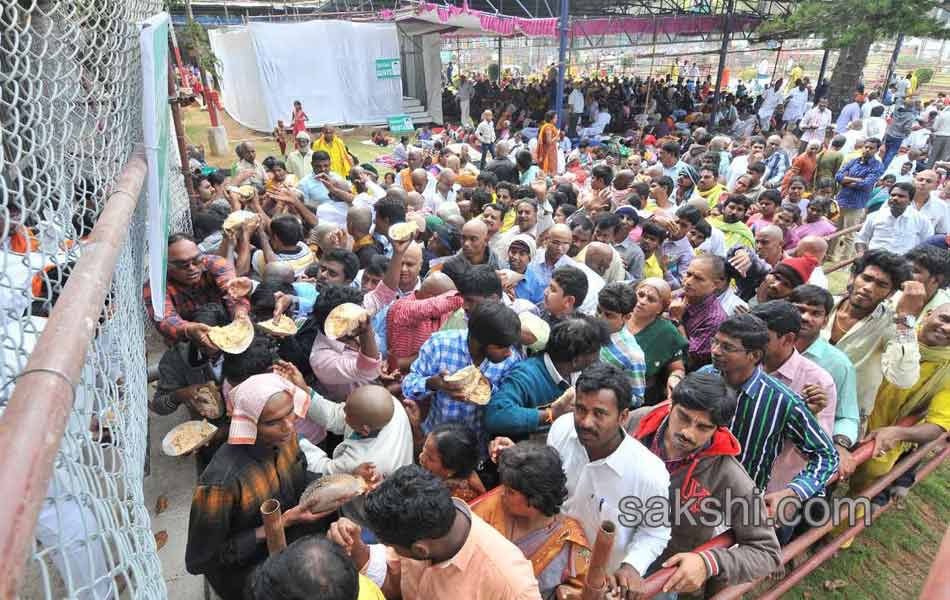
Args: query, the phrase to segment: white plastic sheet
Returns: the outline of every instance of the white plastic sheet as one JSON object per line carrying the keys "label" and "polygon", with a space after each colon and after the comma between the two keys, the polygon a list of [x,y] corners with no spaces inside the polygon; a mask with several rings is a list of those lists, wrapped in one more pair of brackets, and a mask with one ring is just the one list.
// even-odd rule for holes
{"label": "white plastic sheet", "polygon": [[221,90],[221,99],[225,109],[233,119],[245,127],[261,131],[270,131],[276,124],[276,119],[271,125],[262,99],[264,92],[257,66],[257,61],[250,31],[244,26],[222,29],[209,29],[209,39],[214,53],[220,63],[218,71]]}
{"label": "white plastic sheet", "polygon": [[315,127],[325,123],[354,124],[381,122],[402,113],[402,86],[400,77],[379,79],[376,70],[376,59],[398,59],[400,55],[395,24],[359,23],[317,20],[298,23],[252,23],[245,27],[211,31],[212,48],[222,64],[222,98],[225,108],[233,118],[244,126],[260,131],[269,131],[282,119],[289,127],[293,101],[300,100],[309,117],[308,126]]}

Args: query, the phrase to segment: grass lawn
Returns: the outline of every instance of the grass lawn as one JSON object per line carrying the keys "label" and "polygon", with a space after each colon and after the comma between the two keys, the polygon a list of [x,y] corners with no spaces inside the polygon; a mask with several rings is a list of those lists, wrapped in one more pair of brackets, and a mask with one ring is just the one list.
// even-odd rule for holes
{"label": "grass lawn", "polygon": [[[204,144],[206,151],[206,159],[209,165],[221,168],[230,168],[237,159],[233,151],[237,144],[244,141],[253,141],[256,147],[258,160],[262,160],[268,156],[280,156],[279,147],[269,134],[264,134],[245,128],[229,117],[226,111],[219,111],[219,122],[223,124],[227,130],[229,147],[231,151],[228,156],[211,156],[206,129],[211,126],[208,112],[201,110],[195,105],[182,108],[182,115],[187,143],[198,146]],[[368,141],[374,128],[364,127],[363,128],[339,129],[338,133],[349,149],[354,154],[363,162],[370,162],[380,156],[391,153],[393,146],[384,148],[374,145],[363,144],[362,141]],[[391,170],[377,163],[376,168],[382,173]],[[292,149],[292,141],[288,132],[288,152]],[[311,136],[315,137],[315,131],[310,131]]]}
{"label": "grass lawn", "polygon": [[923,481],[915,485],[905,501],[885,513],[858,537],[850,549],[841,551],[813,572],[791,591],[783,596],[783,600],[912,600],[917,599],[950,520],[950,462],[946,462]]}

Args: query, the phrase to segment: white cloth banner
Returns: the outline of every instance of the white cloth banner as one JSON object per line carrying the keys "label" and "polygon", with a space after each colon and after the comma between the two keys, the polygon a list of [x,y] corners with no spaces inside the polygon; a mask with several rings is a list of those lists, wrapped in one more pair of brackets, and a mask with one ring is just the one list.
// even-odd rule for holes
{"label": "white cloth banner", "polygon": [[[212,49],[221,62],[222,98],[225,108],[233,118],[244,126],[260,131],[271,131],[279,119],[290,127],[293,102],[299,99],[309,117],[308,126],[313,127],[327,123],[342,124],[361,124],[386,121],[388,117],[402,114],[402,84],[398,72],[399,46],[396,27],[391,23],[355,23],[344,21],[317,20],[299,23],[251,23],[247,27],[209,31]],[[396,77],[379,77],[377,61],[395,60]]]}
{"label": "white cloth banner", "polygon": [[213,52],[220,62],[219,76],[221,99],[227,112],[235,121],[248,128],[263,131],[270,131],[276,124],[276,120],[268,127],[269,119],[262,99],[264,92],[257,66],[257,61],[250,31],[245,27],[234,27],[223,29],[210,29],[208,33]]}

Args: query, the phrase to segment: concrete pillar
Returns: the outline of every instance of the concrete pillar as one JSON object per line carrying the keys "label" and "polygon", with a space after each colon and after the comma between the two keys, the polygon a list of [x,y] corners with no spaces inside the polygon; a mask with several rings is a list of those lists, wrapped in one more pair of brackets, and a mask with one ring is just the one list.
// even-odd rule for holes
{"label": "concrete pillar", "polygon": [[228,144],[227,132],[224,126],[208,127],[208,143],[210,150],[212,156],[225,156],[230,154]]}

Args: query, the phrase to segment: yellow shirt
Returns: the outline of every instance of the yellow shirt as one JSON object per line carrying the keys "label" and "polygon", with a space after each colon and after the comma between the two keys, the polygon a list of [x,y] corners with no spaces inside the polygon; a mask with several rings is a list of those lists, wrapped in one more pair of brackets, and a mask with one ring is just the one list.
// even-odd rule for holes
{"label": "yellow shirt", "polygon": [[334,136],[333,141],[328,144],[322,136],[312,143],[312,149],[314,152],[323,150],[329,154],[331,162],[331,171],[345,178],[349,176],[349,171],[352,165],[352,161],[349,155],[346,151],[345,145],[341,138]]}
{"label": "yellow shirt", "polygon": [[643,273],[644,278],[653,277],[657,277],[664,280],[664,275],[655,255],[652,255],[644,262]]}
{"label": "yellow shirt", "polygon": [[363,574],[359,574],[359,591],[357,600],[386,600],[380,588]]}
{"label": "yellow shirt", "polygon": [[[906,402],[916,392],[933,376],[940,364],[933,362],[920,362],[920,377],[913,387],[902,389],[885,380],[881,385],[875,400],[873,409],[868,419],[868,432],[896,424]],[[901,442],[889,452],[882,456],[875,456],[859,467],[853,476],[850,484],[852,490],[862,490],[874,480],[889,472],[902,454],[910,445]],[[946,386],[933,396],[922,422],[936,425],[945,430],[950,430],[950,386]]]}
{"label": "yellow shirt", "polygon": [[515,210],[509,210],[504,214],[502,225],[500,229],[501,232],[505,232],[509,230],[514,226],[516,221],[517,215]]}

